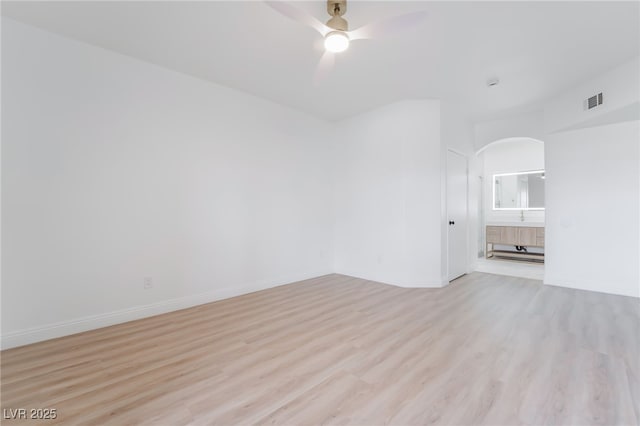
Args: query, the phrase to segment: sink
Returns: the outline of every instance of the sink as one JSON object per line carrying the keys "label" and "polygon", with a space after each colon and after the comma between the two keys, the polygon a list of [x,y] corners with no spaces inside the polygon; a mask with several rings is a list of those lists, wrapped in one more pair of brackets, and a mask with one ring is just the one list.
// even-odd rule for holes
{"label": "sink", "polygon": [[544,222],[530,222],[512,221],[510,222],[488,222],[487,221],[486,226],[510,226],[531,227],[543,227],[545,226]]}

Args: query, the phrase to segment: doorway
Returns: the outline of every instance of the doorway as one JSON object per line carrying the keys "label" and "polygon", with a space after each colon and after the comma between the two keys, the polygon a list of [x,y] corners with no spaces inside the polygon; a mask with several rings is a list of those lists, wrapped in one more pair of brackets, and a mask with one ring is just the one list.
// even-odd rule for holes
{"label": "doorway", "polygon": [[446,178],[447,200],[448,275],[448,280],[451,281],[467,273],[468,247],[468,163],[466,156],[451,150],[447,150],[447,174]]}
{"label": "doorway", "polygon": [[476,153],[475,163],[478,169],[479,197],[480,201],[479,206],[477,229],[478,237],[478,255],[476,271],[536,279],[542,280],[544,273],[544,228],[545,224],[544,195],[545,180],[544,165],[544,144],[541,140],[525,137],[516,137],[497,140],[486,145]]}

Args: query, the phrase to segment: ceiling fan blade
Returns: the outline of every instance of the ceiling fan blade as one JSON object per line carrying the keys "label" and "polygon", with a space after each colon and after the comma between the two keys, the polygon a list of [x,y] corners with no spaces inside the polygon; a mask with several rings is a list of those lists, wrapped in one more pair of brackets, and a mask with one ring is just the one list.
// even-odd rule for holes
{"label": "ceiling fan blade", "polygon": [[418,11],[394,17],[369,24],[352,31],[348,32],[350,40],[378,38],[392,35],[417,25],[424,21],[429,14],[425,11]]}
{"label": "ceiling fan blade", "polygon": [[283,15],[293,20],[315,29],[317,31],[323,36],[327,34],[330,30],[329,28],[317,19],[303,10],[281,1],[265,1],[266,4]]}
{"label": "ceiling fan blade", "polygon": [[335,63],[335,54],[329,51],[325,51],[320,60],[317,66],[314,77],[313,81],[315,85],[319,85],[327,76],[333,68]]}

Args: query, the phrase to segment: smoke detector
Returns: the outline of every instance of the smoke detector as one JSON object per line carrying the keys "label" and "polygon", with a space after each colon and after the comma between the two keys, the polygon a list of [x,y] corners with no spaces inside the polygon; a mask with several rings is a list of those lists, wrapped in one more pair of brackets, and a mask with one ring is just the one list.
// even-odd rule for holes
{"label": "smoke detector", "polygon": [[492,77],[494,78],[489,78],[486,83],[488,87],[493,87],[499,84],[500,80],[496,77]]}

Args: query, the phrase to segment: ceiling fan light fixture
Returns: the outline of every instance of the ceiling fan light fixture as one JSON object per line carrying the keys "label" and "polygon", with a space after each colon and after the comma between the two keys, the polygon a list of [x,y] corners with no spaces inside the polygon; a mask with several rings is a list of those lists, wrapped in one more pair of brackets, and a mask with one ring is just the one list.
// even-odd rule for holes
{"label": "ceiling fan light fixture", "polygon": [[341,52],[346,50],[349,46],[350,41],[348,36],[345,32],[341,31],[330,31],[325,37],[324,45],[326,50],[335,53]]}

